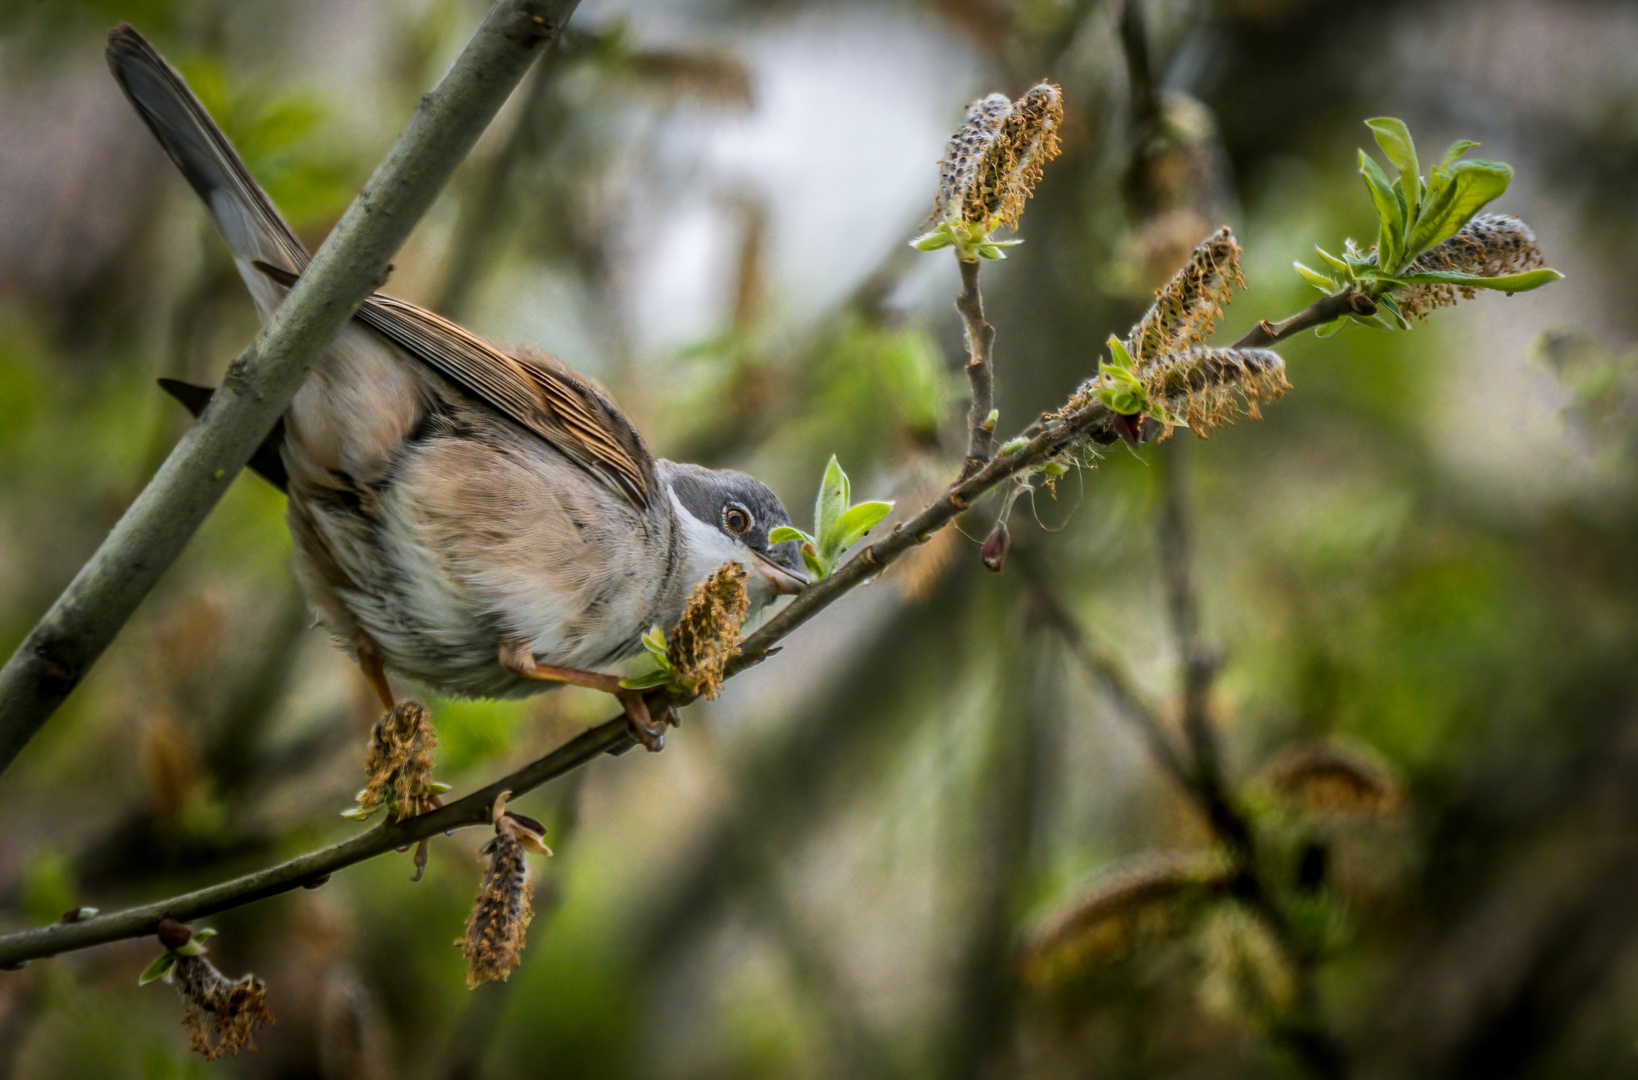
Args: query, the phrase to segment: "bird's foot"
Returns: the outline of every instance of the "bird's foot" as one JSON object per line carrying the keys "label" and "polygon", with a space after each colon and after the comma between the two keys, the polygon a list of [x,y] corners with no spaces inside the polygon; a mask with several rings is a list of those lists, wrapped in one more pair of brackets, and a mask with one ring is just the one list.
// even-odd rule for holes
{"label": "bird's foot", "polygon": [[673,706],[662,698],[663,708],[657,720],[653,715],[644,690],[621,689],[615,693],[624,707],[638,739],[649,752],[658,752],[664,748],[664,732],[666,725],[680,726],[680,722]]}
{"label": "bird's foot", "polygon": [[523,678],[582,686],[610,693],[620,701],[639,741],[652,753],[663,749],[665,723],[677,724],[677,716],[670,703],[666,702],[657,723],[651,713],[645,691],[625,687],[618,676],[538,663],[525,645],[515,642],[503,642],[499,651],[499,660],[504,667]]}

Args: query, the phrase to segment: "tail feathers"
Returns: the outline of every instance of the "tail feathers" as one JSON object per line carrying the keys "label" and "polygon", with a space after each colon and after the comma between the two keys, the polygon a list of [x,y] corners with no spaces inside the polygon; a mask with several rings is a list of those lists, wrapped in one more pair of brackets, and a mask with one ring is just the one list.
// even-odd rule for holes
{"label": "tail feathers", "polygon": [[[248,467],[283,493],[288,489],[288,476],[282,460],[281,449],[284,438],[284,421],[280,419],[266,438],[258,447],[248,462]],[[162,377],[158,382],[162,389],[185,406],[193,416],[198,417],[202,413],[214,394],[214,389]]]}
{"label": "tail feathers", "polygon": [[112,73],[143,120],[206,205],[261,305],[266,279],[248,265],[257,259],[295,271],[303,269],[310,258],[306,250],[249,172],[235,150],[184,81],[138,31],[124,23],[110,31],[105,53]]}

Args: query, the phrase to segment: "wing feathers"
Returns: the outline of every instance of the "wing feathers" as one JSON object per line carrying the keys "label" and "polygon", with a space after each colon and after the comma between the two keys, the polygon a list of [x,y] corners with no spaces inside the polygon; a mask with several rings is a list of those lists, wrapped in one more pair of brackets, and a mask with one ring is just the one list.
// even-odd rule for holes
{"label": "wing feathers", "polygon": [[[450,321],[407,302],[378,294],[365,299],[355,317],[542,439],[645,510],[655,483],[653,459],[634,427],[613,401],[562,363],[542,354],[517,357],[503,352]],[[293,285],[296,275],[259,262],[258,269],[283,285]]]}

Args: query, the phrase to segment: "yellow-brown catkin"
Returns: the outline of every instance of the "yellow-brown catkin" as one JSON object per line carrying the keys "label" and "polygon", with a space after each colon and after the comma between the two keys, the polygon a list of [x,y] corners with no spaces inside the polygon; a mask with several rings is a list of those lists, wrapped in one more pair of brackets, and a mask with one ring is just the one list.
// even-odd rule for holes
{"label": "yellow-brown catkin", "polygon": [[1295,747],[1280,754],[1263,770],[1266,783],[1272,792],[1305,810],[1326,814],[1364,815],[1394,813],[1402,806],[1401,786],[1386,765],[1372,754],[1351,748],[1321,745]]}
{"label": "yellow-brown catkin", "polygon": [[496,836],[482,850],[489,860],[464,936],[457,942],[468,964],[467,985],[473,988],[490,981],[505,981],[520,963],[528,926],[532,919],[532,892],[524,842],[519,823],[511,815],[499,814],[496,823]]}
{"label": "yellow-brown catkin", "polygon": [[230,982],[202,954],[178,957],[171,980],[186,1005],[181,1023],[190,1032],[190,1048],[212,1061],[229,1052],[236,1054],[243,1048],[255,1049],[253,1034],[259,1028],[274,1022],[265,1000],[265,988],[260,980],[251,975]]}
{"label": "yellow-brown catkin", "polygon": [[1240,249],[1231,230],[1224,226],[1196,247],[1183,267],[1159,290],[1151,308],[1133,328],[1126,346],[1138,365],[1200,345],[1213,330],[1236,286],[1244,288],[1239,262]]}
{"label": "yellow-brown catkin", "polygon": [[[1199,437],[1242,416],[1260,419],[1260,403],[1279,400],[1290,389],[1282,357],[1268,349],[1194,348],[1184,352],[1165,355],[1157,361],[1140,364],[1137,372],[1151,400],[1163,402],[1168,415],[1180,417]],[[1160,438],[1170,437],[1171,425],[1166,424]]]}
{"label": "yellow-brown catkin", "polygon": [[707,699],[713,699],[720,693],[725,665],[737,650],[741,640],[740,627],[749,610],[749,599],[746,586],[747,572],[740,562],[731,561],[722,565],[692,591],[677,624],[668,636],[668,658],[676,675]]}
{"label": "yellow-brown catkin", "polygon": [[1197,901],[1221,889],[1232,877],[1232,864],[1216,852],[1143,856],[1094,876],[1074,897],[1042,918],[1024,937],[1017,952],[1017,968],[1026,984],[1045,989],[1071,982],[1100,964],[1121,960],[1142,943],[1169,939],[1189,930],[1189,914]]}
{"label": "yellow-brown catkin", "polygon": [[[1453,236],[1426,252],[1411,263],[1407,273],[1458,272],[1484,277],[1495,277],[1513,274],[1543,266],[1545,261],[1532,230],[1518,218],[1482,213],[1471,220]],[[1394,295],[1404,316],[1425,319],[1432,310],[1475,298],[1478,289],[1445,284],[1417,284],[1397,291]]]}
{"label": "yellow-brown catkin", "polygon": [[966,222],[987,231],[1001,224],[1015,227],[1046,163],[1060,153],[1057,132],[1064,116],[1061,88],[1044,82],[1032,88],[1016,102],[1008,102],[1003,95],[993,94],[970,105],[963,125],[950,139],[941,165],[939,194],[935,203],[935,217],[941,220]]}
{"label": "yellow-brown catkin", "polygon": [[429,711],[417,702],[405,701],[387,713],[373,726],[365,767],[367,776],[366,785],[358,799],[360,809],[368,813],[386,805],[391,820],[400,821],[432,807],[431,772],[434,764],[431,752],[437,742]]}

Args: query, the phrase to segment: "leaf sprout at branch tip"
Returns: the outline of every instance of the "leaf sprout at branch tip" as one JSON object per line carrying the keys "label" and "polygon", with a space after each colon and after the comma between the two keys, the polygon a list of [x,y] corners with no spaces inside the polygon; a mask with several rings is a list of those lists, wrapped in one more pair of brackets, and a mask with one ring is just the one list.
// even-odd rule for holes
{"label": "leaf sprout at branch tip", "polygon": [[1473,297],[1481,287],[1510,294],[1533,290],[1563,277],[1558,271],[1545,267],[1533,234],[1521,221],[1478,212],[1508,189],[1514,170],[1505,163],[1478,159],[1461,160],[1478,143],[1459,139],[1427,177],[1423,179],[1411,135],[1402,120],[1385,117],[1366,121],[1397,176],[1391,180],[1376,161],[1361,149],[1358,166],[1378,215],[1379,231],[1374,251],[1364,251],[1350,238],[1340,257],[1316,247],[1330,274],[1296,263],[1294,268],[1304,281],[1327,294],[1362,293],[1375,302],[1375,315],[1352,313],[1316,329],[1319,336],[1329,336],[1354,321],[1386,329],[1410,329],[1407,316],[1425,316],[1429,310]]}
{"label": "leaf sprout at branch tip", "polygon": [[893,502],[874,501],[852,504],[850,482],[833,454],[828,462],[815,506],[815,535],[787,526],[773,529],[769,537],[771,544],[798,540],[805,564],[816,582],[830,575],[846,551],[865,537],[893,508]]}

